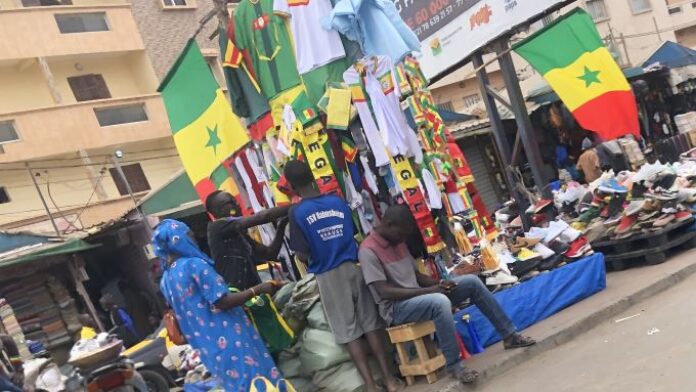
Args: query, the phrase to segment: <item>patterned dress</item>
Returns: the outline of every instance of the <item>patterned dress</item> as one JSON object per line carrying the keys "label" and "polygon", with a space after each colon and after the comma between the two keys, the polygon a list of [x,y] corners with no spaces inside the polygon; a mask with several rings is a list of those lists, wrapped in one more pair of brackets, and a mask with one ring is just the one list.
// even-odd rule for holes
{"label": "patterned dress", "polygon": [[212,305],[229,292],[228,288],[209,262],[197,257],[180,258],[169,266],[162,277],[161,288],[167,301],[175,312],[182,332],[191,346],[200,351],[202,361],[209,371],[223,382],[225,391],[234,392],[248,392],[253,378],[259,376],[267,377],[274,385],[280,379],[280,374],[265,346],[252,324],[241,307],[222,312]]}

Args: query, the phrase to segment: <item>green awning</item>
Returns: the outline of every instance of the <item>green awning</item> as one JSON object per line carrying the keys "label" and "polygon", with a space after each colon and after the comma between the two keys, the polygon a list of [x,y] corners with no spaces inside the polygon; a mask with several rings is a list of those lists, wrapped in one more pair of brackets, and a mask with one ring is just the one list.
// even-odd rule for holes
{"label": "green awning", "polygon": [[38,246],[29,246],[15,253],[11,253],[4,258],[0,258],[0,268],[3,268],[36,262],[48,257],[75,253],[91,249],[101,246],[90,244],[80,239],[70,239],[65,242],[55,243],[45,243]]}
{"label": "green awning", "polygon": [[182,170],[166,184],[160,188],[153,191],[140,201],[140,204],[144,214],[149,215],[161,215],[162,211],[177,210],[185,206],[196,204],[199,198],[187,174]]}

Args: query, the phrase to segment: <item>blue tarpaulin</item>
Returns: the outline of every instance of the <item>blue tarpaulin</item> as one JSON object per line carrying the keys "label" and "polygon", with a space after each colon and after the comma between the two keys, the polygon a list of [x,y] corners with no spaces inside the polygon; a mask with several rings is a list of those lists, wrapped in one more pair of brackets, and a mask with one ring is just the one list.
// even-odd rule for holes
{"label": "blue tarpaulin", "polygon": [[[606,276],[604,258],[603,254],[598,253],[578,261],[540,275],[530,280],[495,294],[495,296],[507,315],[511,318],[518,330],[522,330],[606,288]],[[455,314],[455,322],[457,330],[461,336],[469,352],[476,352],[471,340],[466,323],[462,321],[465,314],[470,316],[469,322],[474,329],[482,345],[486,347],[498,342],[501,338],[492,325],[476,306],[471,306]]]}

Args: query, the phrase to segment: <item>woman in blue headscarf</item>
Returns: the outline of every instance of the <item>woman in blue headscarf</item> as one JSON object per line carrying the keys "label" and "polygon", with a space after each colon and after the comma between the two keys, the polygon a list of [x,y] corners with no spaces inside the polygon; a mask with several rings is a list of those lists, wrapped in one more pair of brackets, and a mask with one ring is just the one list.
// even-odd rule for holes
{"label": "woman in blue headscarf", "polygon": [[230,293],[222,277],[218,275],[214,269],[212,260],[200,250],[192,236],[190,230],[184,223],[173,220],[164,220],[158,225],[153,236],[153,244],[156,255],[160,258],[164,272],[161,281],[161,290],[165,298],[175,313],[182,333],[192,347],[200,351],[202,361],[210,372],[223,382],[225,391],[236,392],[249,392],[252,379],[258,376],[267,377],[274,385],[279,380],[280,374],[265,346],[242,308],[243,304],[261,294],[272,294],[277,290],[276,283],[266,282],[239,293]]}

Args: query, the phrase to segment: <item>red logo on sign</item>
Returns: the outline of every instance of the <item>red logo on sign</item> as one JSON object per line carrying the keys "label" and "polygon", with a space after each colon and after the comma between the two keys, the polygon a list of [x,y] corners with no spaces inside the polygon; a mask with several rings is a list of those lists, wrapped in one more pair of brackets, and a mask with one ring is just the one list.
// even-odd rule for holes
{"label": "red logo on sign", "polygon": [[470,17],[470,24],[471,30],[481,25],[488,24],[493,13],[491,8],[489,5],[485,5]]}

